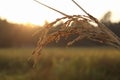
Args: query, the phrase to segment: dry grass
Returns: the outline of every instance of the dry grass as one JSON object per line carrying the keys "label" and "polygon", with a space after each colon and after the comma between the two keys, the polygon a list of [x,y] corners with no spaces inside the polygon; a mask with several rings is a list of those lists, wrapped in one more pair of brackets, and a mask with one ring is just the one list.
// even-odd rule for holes
{"label": "dry grass", "polygon": [[[33,52],[33,54],[37,60],[37,58],[41,53],[42,49],[49,43],[54,42],[52,41],[58,42],[61,38],[65,38],[66,39],[70,37],[71,35],[75,35],[78,36],[74,39],[70,41],[67,41],[69,42],[65,45],[69,46],[78,41],[85,38],[95,41],[99,41],[98,42],[107,44],[117,47],[119,46],[119,43],[115,40],[118,39],[111,34],[107,34],[106,31],[106,29],[102,30],[99,26],[100,25],[96,23],[88,17],[87,16],[75,15],[74,16],[64,17],[56,20],[56,21],[44,26],[44,28],[38,33],[40,34],[39,41],[38,41],[36,49]],[[64,24],[59,27],[60,28],[56,30],[56,27],[54,25],[61,20],[63,19],[65,19],[63,20],[67,19],[64,23]],[[91,23],[93,23],[97,25],[97,26],[92,25]],[[35,62],[36,64],[36,61]]]}
{"label": "dry grass", "polygon": [[[66,45],[69,46],[76,42],[85,38],[88,39],[102,43],[111,45],[115,47],[119,48],[120,44],[120,41],[118,37],[103,24],[98,21],[98,20],[88,13],[83,9],[73,0],[72,1],[85,12],[88,16],[82,15],[75,15],[71,16],[61,12],[48,6],[41,3],[36,0],[35,1],[47,7],[64,15],[65,17],[60,18],[53,22],[44,26],[42,30],[38,31],[39,36],[40,35],[37,45],[36,49],[33,52],[33,54],[35,62],[36,64],[37,60],[35,59],[39,59],[39,55],[40,55],[43,48],[48,44],[54,41],[57,42],[62,38],[66,39],[70,37],[72,35],[76,35],[76,38],[70,41],[68,41]],[[60,27],[56,29],[57,26],[54,26],[62,20],[64,22],[63,25],[59,26]]]}

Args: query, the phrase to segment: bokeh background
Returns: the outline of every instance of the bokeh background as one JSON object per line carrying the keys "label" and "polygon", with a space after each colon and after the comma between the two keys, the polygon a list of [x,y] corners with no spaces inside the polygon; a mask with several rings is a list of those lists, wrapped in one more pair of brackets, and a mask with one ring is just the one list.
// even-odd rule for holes
{"label": "bokeh background", "polygon": [[[36,44],[39,38],[39,34],[32,36],[36,31],[41,29],[46,25],[58,18],[63,17],[60,14],[50,10],[40,5],[32,0],[0,0],[0,80],[120,80],[120,49],[116,49],[111,46],[104,44],[96,42],[91,41],[86,39],[76,42],[73,46],[69,48],[64,48],[65,44],[66,44],[64,40],[61,40],[57,43],[53,42],[48,45],[47,46],[43,51],[44,54],[41,55],[41,58],[35,68],[33,68],[33,60],[28,60],[28,58],[32,56],[32,52],[36,46]],[[119,8],[119,0],[95,0],[89,1],[91,0],[78,0],[80,1],[75,0],[80,4],[90,13],[97,18],[119,37],[120,37],[120,18],[119,14],[120,12],[118,8]],[[67,0],[66,1],[60,0],[43,0],[42,2],[68,14],[72,15],[74,14],[85,15],[71,2],[73,1]],[[55,26],[57,26],[64,24],[63,23],[62,22]],[[71,39],[75,37],[71,36]]]}

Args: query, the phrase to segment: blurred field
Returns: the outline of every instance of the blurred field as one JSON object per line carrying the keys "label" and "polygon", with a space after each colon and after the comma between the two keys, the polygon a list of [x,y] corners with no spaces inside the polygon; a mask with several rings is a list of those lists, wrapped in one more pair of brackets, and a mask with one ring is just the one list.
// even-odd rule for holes
{"label": "blurred field", "polygon": [[41,59],[36,68],[34,70],[32,67],[32,61],[30,61],[28,62],[27,60],[31,55],[33,49],[31,48],[10,48],[6,49],[0,49],[0,80],[120,80],[120,50],[118,50],[111,48],[47,48],[43,50],[43,54],[41,55]]}

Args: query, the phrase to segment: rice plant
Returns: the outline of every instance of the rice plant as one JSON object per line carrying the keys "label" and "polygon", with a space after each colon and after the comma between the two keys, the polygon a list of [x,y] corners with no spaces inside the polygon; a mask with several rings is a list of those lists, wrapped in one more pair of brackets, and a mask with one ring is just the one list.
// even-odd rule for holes
{"label": "rice plant", "polygon": [[[63,15],[64,15],[64,17],[56,19],[55,21],[50,23],[46,25],[40,30],[38,30],[37,34],[39,34],[39,39],[37,43],[37,47],[35,49],[32,54],[35,59],[34,58],[35,65],[40,57],[42,49],[47,45],[52,42],[55,41],[56,43],[62,38],[66,39],[72,35],[76,35],[77,37],[72,40],[67,42],[66,46],[69,46],[80,40],[85,39],[85,38],[91,40],[96,41],[102,43],[111,45],[117,48],[120,48],[120,41],[119,37],[118,37],[102,23],[100,22],[94,17],[88,13],[77,3],[73,0],[72,0],[73,2],[74,3],[87,14],[87,16],[85,15],[68,15],[58,10],[44,4],[36,0],[33,0],[40,4],[53,10]],[[58,28],[57,30],[55,25],[61,21],[65,22],[62,24],[64,25],[59,26],[59,30]]]}

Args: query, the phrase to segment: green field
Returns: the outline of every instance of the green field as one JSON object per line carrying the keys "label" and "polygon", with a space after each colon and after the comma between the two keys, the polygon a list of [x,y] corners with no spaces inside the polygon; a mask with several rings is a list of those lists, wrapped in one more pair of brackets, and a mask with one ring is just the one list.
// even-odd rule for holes
{"label": "green field", "polygon": [[47,48],[43,50],[43,53],[39,62],[36,67],[37,68],[33,68],[33,61],[28,61],[28,58],[33,55],[31,55],[33,49],[31,48],[9,48],[5,49],[0,49],[0,80],[120,80],[120,50],[118,50],[111,48]]}

